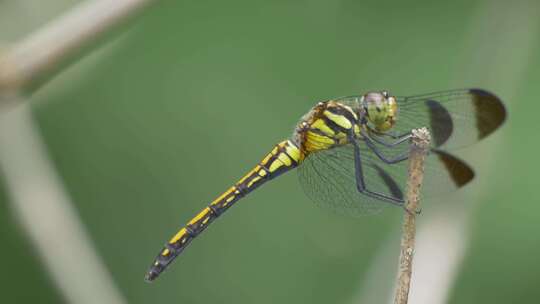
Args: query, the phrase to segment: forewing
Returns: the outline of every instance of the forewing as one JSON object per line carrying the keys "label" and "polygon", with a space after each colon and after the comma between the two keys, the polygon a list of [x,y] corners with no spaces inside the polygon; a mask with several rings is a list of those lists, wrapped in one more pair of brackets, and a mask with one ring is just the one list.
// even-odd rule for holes
{"label": "forewing", "polygon": [[506,110],[504,105],[498,97],[488,91],[477,89],[463,89],[397,98],[399,110],[398,119],[393,131],[398,134],[404,133],[416,128],[425,127],[430,129],[433,147],[442,147],[446,149],[454,149],[472,144],[486,137],[502,125],[506,118]]}

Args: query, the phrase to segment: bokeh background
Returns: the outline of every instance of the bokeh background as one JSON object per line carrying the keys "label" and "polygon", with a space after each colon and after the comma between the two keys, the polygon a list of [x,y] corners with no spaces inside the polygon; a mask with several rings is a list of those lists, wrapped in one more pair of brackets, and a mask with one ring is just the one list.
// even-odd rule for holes
{"label": "bokeh background", "polygon": [[[461,192],[435,201],[423,201],[417,263],[418,284],[412,286],[414,303],[536,303],[540,297],[540,230],[538,114],[540,110],[540,5],[535,1],[287,1],[184,1],[162,0],[153,5],[75,59],[73,63],[30,97],[30,112],[47,159],[54,170],[92,250],[104,267],[115,291],[125,303],[389,303],[396,271],[402,210],[392,207],[380,215],[353,219],[332,214],[315,207],[302,192],[295,173],[290,173],[255,191],[211,226],[154,285],[143,282],[144,273],[162,244],[192,216],[249,170],[275,143],[289,136],[297,120],[318,100],[383,88],[401,96],[458,87],[481,87],[495,92],[506,102],[510,118],[501,130],[478,145],[457,152],[476,168],[478,180]],[[8,175],[4,169],[0,191],[0,259],[3,271],[0,281],[2,303],[56,303],[69,301],[18,217]],[[0,0],[0,39],[3,46],[10,45],[81,2],[72,0]],[[74,263],[84,263],[71,243],[52,243],[56,249],[73,254]],[[66,273],[72,282],[87,277],[86,273]],[[35,203],[35,210],[46,222],[48,212]],[[3,124],[3,134],[10,136],[9,124]],[[62,227],[61,218],[52,224]],[[18,112],[17,106],[5,111]]]}

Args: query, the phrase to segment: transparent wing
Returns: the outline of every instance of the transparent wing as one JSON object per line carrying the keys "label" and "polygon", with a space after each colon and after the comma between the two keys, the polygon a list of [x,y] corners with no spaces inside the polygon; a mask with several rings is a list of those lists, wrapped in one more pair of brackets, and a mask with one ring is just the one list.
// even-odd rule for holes
{"label": "transparent wing", "polygon": [[478,89],[461,89],[406,97],[397,97],[399,110],[397,122],[392,132],[401,134],[420,127],[428,127],[431,133],[433,146],[448,149],[453,149],[469,145],[476,142],[489,135],[501,125],[506,120],[506,109],[500,99],[492,93]]}
{"label": "transparent wing", "polygon": [[[356,216],[377,213],[387,204],[364,195],[358,192],[356,185],[354,161],[354,150],[351,144],[313,153],[306,158],[298,169],[298,174],[300,183],[307,196],[317,205],[323,208],[329,209],[336,213]],[[372,187],[373,181],[372,176],[366,172],[366,180]]]}
{"label": "transparent wing", "polygon": [[[355,216],[377,213],[390,204],[360,193],[357,189],[355,176],[354,155],[354,147],[350,144],[310,154],[298,169],[299,180],[307,196],[319,206],[340,214]],[[426,159],[424,183],[421,194],[428,197],[452,191],[466,184],[473,179],[474,173],[469,166],[457,158],[445,152],[434,149]],[[406,188],[408,162],[404,161],[396,164],[387,164],[380,160],[363,142],[359,142],[366,187],[370,190],[397,198],[403,199]],[[399,154],[402,149],[386,148],[381,148],[385,155],[390,156]]]}

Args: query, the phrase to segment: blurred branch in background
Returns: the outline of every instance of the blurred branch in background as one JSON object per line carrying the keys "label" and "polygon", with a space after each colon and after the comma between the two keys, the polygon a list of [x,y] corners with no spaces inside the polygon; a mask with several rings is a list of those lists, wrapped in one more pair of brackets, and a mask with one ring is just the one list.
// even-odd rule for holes
{"label": "blurred branch in background", "polygon": [[398,279],[394,303],[397,304],[407,304],[411,282],[413,261],[415,249],[416,219],[416,213],[420,208],[420,191],[423,180],[424,170],[424,161],[430,145],[430,136],[429,131],[425,128],[413,130],[412,133],[408,172],[407,191],[407,197],[404,215],[398,271]]}
{"label": "blurred branch in background", "polygon": [[47,80],[51,78],[53,72],[59,71],[78,51],[87,46],[136,13],[146,4],[154,0],[95,0],[84,2],[65,15],[58,18],[14,45],[0,53],[0,103],[8,101],[9,97],[21,92],[30,86],[34,89]]}
{"label": "blurred branch in background", "polygon": [[[503,93],[504,101],[513,103],[527,71],[527,64],[533,54],[533,45],[538,36],[539,22],[534,13],[539,10],[531,8],[532,3],[515,4],[503,1],[485,1],[482,5],[476,8],[477,12],[470,25],[471,29],[468,40],[468,46],[464,54],[466,59],[462,63],[461,68],[455,68],[457,74],[454,86],[460,87],[480,85],[473,80],[484,79],[481,84],[499,94]],[[417,241],[417,262],[414,267],[413,285],[418,286],[429,286],[429,288],[416,288],[411,291],[410,303],[419,303],[440,304],[447,303],[468,247],[471,227],[470,220],[482,192],[484,180],[490,176],[490,166],[496,156],[494,142],[488,151],[480,146],[473,148],[475,155],[482,155],[475,160],[475,167],[482,168],[481,175],[473,185],[477,190],[475,195],[468,195],[465,202],[457,204],[444,200],[424,213],[418,226]],[[394,278],[389,274],[387,255],[380,253],[364,280],[364,285],[352,302],[357,303],[391,303],[391,293],[384,297],[373,294],[376,289],[370,288],[376,284],[387,286],[390,291]],[[393,246],[381,246],[380,252]],[[395,237],[390,237],[388,242],[395,242]],[[459,193],[460,198],[465,196]]]}
{"label": "blurred branch in background", "polygon": [[68,197],[51,163],[34,122],[25,96],[30,93],[29,86],[34,90],[53,76],[54,72],[60,72],[81,48],[90,47],[90,43],[95,41],[123,21],[132,16],[152,0],[97,0],[84,2],[69,12],[45,26],[0,54],[0,105],[7,103],[18,105],[7,111],[0,112],[0,167],[5,178],[11,202],[15,215],[37,250],[38,254],[67,303],[122,303],[126,302],[96,251]]}
{"label": "blurred branch in background", "polygon": [[67,194],[46,153],[45,148],[36,130],[28,105],[20,105],[8,113],[0,113],[0,165],[9,194],[12,209],[16,218],[31,241],[50,276],[67,303],[127,303],[97,253],[76,212],[73,207]]}

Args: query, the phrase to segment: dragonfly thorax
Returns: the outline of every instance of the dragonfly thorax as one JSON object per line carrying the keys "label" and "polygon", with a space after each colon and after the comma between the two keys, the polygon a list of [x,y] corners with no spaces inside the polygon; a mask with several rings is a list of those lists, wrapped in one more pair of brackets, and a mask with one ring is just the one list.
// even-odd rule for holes
{"label": "dragonfly thorax", "polygon": [[397,107],[396,98],[393,96],[389,96],[388,92],[384,91],[379,92],[370,92],[364,95],[361,99],[361,103],[364,109],[367,119],[377,131],[385,132],[391,129],[395,124],[397,117]]}
{"label": "dragonfly thorax", "polygon": [[346,97],[320,102],[309,111],[301,120],[297,126],[292,137],[293,142],[301,149],[305,156],[313,152],[320,151],[343,145],[349,142],[350,136],[360,136],[360,122],[364,116],[362,112],[364,108],[359,107],[360,103],[360,96],[353,96],[351,97]]}

